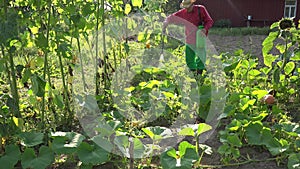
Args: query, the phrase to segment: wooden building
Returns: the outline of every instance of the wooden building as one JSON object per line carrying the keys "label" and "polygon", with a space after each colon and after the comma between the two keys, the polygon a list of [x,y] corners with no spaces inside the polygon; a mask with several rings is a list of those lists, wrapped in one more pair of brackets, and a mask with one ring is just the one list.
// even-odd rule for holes
{"label": "wooden building", "polygon": [[295,18],[295,23],[297,23],[299,19],[300,13],[300,0],[197,0],[196,4],[201,4],[205,6],[209,12],[215,23],[219,23],[223,21],[230,21],[232,27],[237,27],[254,26],[259,27],[268,26],[277,21],[285,17]]}

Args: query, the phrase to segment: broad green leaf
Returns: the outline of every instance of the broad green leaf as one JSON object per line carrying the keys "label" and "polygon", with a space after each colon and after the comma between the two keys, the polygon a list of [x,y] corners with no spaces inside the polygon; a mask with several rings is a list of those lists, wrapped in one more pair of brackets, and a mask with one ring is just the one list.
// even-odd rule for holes
{"label": "broad green leaf", "polygon": [[291,57],[291,60],[294,61],[299,61],[300,59],[300,50],[296,50],[298,51],[295,51],[294,56]]}
{"label": "broad green leaf", "polygon": [[143,42],[145,39],[145,33],[144,32],[140,32],[138,35],[137,39],[139,42]]}
{"label": "broad green leaf", "polygon": [[285,139],[278,140],[275,138],[269,138],[269,141],[265,144],[267,148],[273,156],[279,155],[279,154],[284,152],[285,151],[289,148],[289,144],[288,141],[284,140]]}
{"label": "broad green leaf", "polygon": [[54,93],[54,97],[53,101],[58,107],[58,108],[62,109],[64,106],[63,98],[62,95],[58,94],[59,95],[55,94]]}
{"label": "broad green leaf", "polygon": [[235,111],[235,109],[233,105],[227,105],[224,110],[222,114],[218,117],[218,121],[219,120],[223,118],[225,118],[232,115]]}
{"label": "broad green leaf", "polygon": [[111,152],[113,148],[113,144],[107,139],[101,135],[96,135],[98,136],[94,136],[92,139],[92,141],[98,145],[102,148],[106,150],[107,152]]}
{"label": "broad green leaf", "polygon": [[299,169],[300,167],[300,153],[294,153],[290,155],[289,154],[288,163],[288,169]]}
{"label": "broad green leaf", "polygon": [[36,39],[36,43],[35,44],[42,49],[44,49],[45,50],[48,45],[48,43],[46,38],[44,34],[42,33],[38,33],[38,35]]}
{"label": "broad green leaf", "polygon": [[251,120],[254,121],[261,121],[266,117],[269,115],[269,114],[264,111],[257,116],[252,117]]}
{"label": "broad green leaf", "polygon": [[163,127],[158,126],[154,127],[148,127],[144,129],[146,130],[142,129],[147,135],[149,135],[150,138],[154,140],[159,140],[167,138],[172,137],[172,133],[170,129]]}
{"label": "broad green leaf", "polygon": [[141,7],[143,4],[143,0],[132,0],[132,5],[135,7]]}
{"label": "broad green leaf", "polygon": [[5,61],[6,63],[5,59],[1,58],[0,59],[0,73],[4,71],[5,71],[6,67],[5,66]]}
{"label": "broad green leaf", "polygon": [[267,145],[269,142],[272,137],[273,139],[273,135],[271,134],[271,130],[268,128],[263,127],[262,123],[260,122],[251,122],[245,129],[246,137],[248,141],[249,144],[254,145]]}
{"label": "broad green leaf", "polygon": [[167,153],[170,157],[177,158],[178,158],[176,152],[177,151],[173,148],[169,150],[168,149]]}
{"label": "broad green leaf", "polygon": [[242,125],[241,121],[234,119],[227,127],[229,131],[237,131]]}
{"label": "broad green leaf", "polygon": [[196,150],[195,146],[194,146],[189,143],[185,141],[183,142],[181,142],[178,148],[179,149],[180,159],[181,157],[180,163],[181,161],[181,166],[184,168],[191,168],[193,166],[193,162],[195,162],[199,157],[196,151]]}
{"label": "broad green leaf", "polygon": [[179,154],[177,154],[175,149],[173,148],[165,152],[160,156],[161,164],[163,168],[164,169],[192,169],[193,162],[194,162],[199,159],[199,157],[195,149],[195,146],[194,146],[189,143],[185,141],[183,142],[181,142],[178,148],[179,150]]}
{"label": "broad green leaf", "polygon": [[232,154],[234,159],[236,159],[240,157],[240,152],[238,148],[231,147],[230,150],[231,154]]}
{"label": "broad green leaf", "polygon": [[13,120],[16,126],[21,129],[23,127],[24,121],[22,118],[18,118],[14,116],[13,115]]}
{"label": "broad green leaf", "polygon": [[186,136],[195,136],[195,134],[193,128],[189,127],[187,127],[183,129],[177,134],[181,135]]}
{"label": "broad green leaf", "polygon": [[[145,147],[143,143],[137,138],[130,139],[126,136],[125,135],[121,135],[116,137],[115,138],[114,143],[116,144],[119,149],[123,154],[124,155],[129,158],[130,157],[133,155],[133,158],[142,158],[144,155]],[[131,147],[133,147],[133,152],[130,152]],[[133,141],[130,141],[131,140]],[[131,154],[132,153],[134,154]]]}
{"label": "broad green leaf", "polygon": [[43,141],[44,134],[39,132],[25,132],[20,134],[19,135],[19,136],[21,140],[21,144],[24,146],[28,147],[32,147],[40,144],[44,142]]}
{"label": "broad green leaf", "polygon": [[174,98],[174,94],[170,92],[166,92],[164,91],[162,92],[166,98]]}
{"label": "broad green leaf", "polygon": [[205,123],[200,123],[198,127],[197,134],[198,136],[207,131],[211,130],[213,128],[211,126]]}
{"label": "broad green leaf", "polygon": [[262,99],[267,93],[268,95],[268,91],[266,90],[256,90],[252,92],[252,95],[257,96],[258,100]]}
{"label": "broad green leaf", "polygon": [[154,138],[154,134],[150,129],[146,128],[142,128],[142,132],[143,130],[152,140]]}
{"label": "broad green leaf", "polygon": [[60,154],[70,154],[75,152],[77,147],[78,147],[85,138],[84,136],[78,133],[72,132],[54,132],[56,133],[51,133],[51,137],[54,138],[52,143],[51,146],[52,149],[55,153]]}
{"label": "broad green leaf", "polygon": [[19,147],[15,145],[7,145],[5,149],[5,153],[0,158],[0,169],[13,169],[14,167],[20,159],[21,153]]}
{"label": "broad green leaf", "polygon": [[231,64],[226,64],[224,63],[223,65],[225,73],[227,73],[235,69],[236,69],[236,68],[241,61],[239,60]]}
{"label": "broad green leaf", "polygon": [[64,137],[57,137],[53,139],[51,146],[51,148],[55,153],[60,155],[61,154],[71,154],[75,152],[77,148],[71,147],[66,146],[66,142],[68,142],[68,139]]}
{"label": "broad green leaf", "polygon": [[176,166],[176,160],[177,160],[175,156],[174,158],[174,151],[176,156],[176,151],[173,147],[172,149],[165,152],[161,154],[160,158],[160,162],[163,169],[179,169]]}
{"label": "broad green leaf", "polygon": [[22,156],[22,158],[21,163],[23,168],[41,169],[44,169],[51,164],[54,160],[54,155],[50,148],[45,146],[41,146],[39,150],[39,153],[37,157],[33,148],[26,148]]}
{"label": "broad green leaf", "polygon": [[35,26],[31,27],[30,26],[31,33],[35,35],[36,34],[39,32],[39,28]]}
{"label": "broad green leaf", "polygon": [[295,63],[293,62],[289,62],[285,65],[284,70],[285,74],[288,75],[292,73],[292,72],[295,68]]}
{"label": "broad green leaf", "polygon": [[241,141],[237,135],[229,135],[227,138],[228,143],[232,145],[233,146],[237,147],[241,147],[242,146],[242,142]]}
{"label": "broad green leaf", "polygon": [[274,70],[273,75],[273,79],[272,80],[273,84],[278,84],[280,81],[280,70],[278,67]]}
{"label": "broad green leaf", "polygon": [[248,107],[254,105],[254,104],[256,101],[256,99],[250,99],[252,100],[248,100],[246,103],[246,105],[245,103],[241,109],[243,110],[243,111],[247,109],[248,108],[250,108]]}
{"label": "broad green leaf", "polygon": [[35,95],[39,97],[43,97],[44,96],[46,83],[44,79],[43,79],[39,76],[36,74],[35,74],[31,77],[32,85],[32,89]]}
{"label": "broad green leaf", "polygon": [[220,146],[217,151],[219,151],[217,152],[224,155],[228,155],[231,154],[230,147],[228,144],[224,144]]}
{"label": "broad green leaf", "polygon": [[257,76],[261,74],[261,72],[255,69],[252,70],[251,69],[248,73],[250,74],[248,75]]}
{"label": "broad green leaf", "polygon": [[126,4],[125,7],[125,11],[123,12],[127,15],[131,12],[131,8],[132,9],[130,4]]}
{"label": "broad green leaf", "polygon": [[124,155],[127,157],[130,157],[129,149],[130,145],[129,139],[128,137],[124,135],[119,135],[121,136],[116,136],[114,140],[114,144],[116,144],[119,149],[123,154]]}
{"label": "broad green leaf", "polygon": [[278,55],[274,56],[276,55],[269,54],[266,54],[264,57],[264,64],[269,67],[272,67],[272,63],[278,58]]}
{"label": "broad green leaf", "polygon": [[108,161],[108,156],[109,156],[108,152],[103,149],[100,147],[96,145],[91,145],[85,142],[82,142],[78,148],[78,154],[79,160],[85,164],[89,164],[96,165],[101,164],[107,161]]}
{"label": "broad green leaf", "polygon": [[274,22],[270,27],[270,29],[275,29],[273,28],[279,27],[279,22]]}
{"label": "broad green leaf", "polygon": [[31,72],[30,68],[25,68],[22,78],[22,83],[24,83],[28,81],[28,80],[31,76]]}
{"label": "broad green leaf", "polygon": [[144,144],[140,141],[141,140],[137,138],[133,138],[133,158],[143,158],[144,156],[145,148]]}
{"label": "broad green leaf", "polygon": [[273,43],[274,41],[278,36],[278,32],[270,32],[268,36],[263,42],[262,44],[263,48],[262,49],[263,55],[265,58],[273,47]]}
{"label": "broad green leaf", "polygon": [[284,53],[286,49],[285,45],[281,44],[277,44],[276,47],[281,54],[283,54]]}
{"label": "broad green leaf", "polygon": [[180,158],[181,157],[182,157],[186,154],[186,150],[190,148],[191,149],[195,149],[195,146],[191,144],[186,141],[184,141],[180,143],[178,147],[179,151]]}

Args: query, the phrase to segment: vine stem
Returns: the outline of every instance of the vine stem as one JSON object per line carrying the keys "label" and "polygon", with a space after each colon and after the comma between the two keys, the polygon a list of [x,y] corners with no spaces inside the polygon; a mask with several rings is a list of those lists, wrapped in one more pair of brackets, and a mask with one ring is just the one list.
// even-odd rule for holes
{"label": "vine stem", "polygon": [[83,84],[84,92],[87,92],[87,86],[84,73],[83,61],[81,53],[81,49],[79,37],[75,38],[77,39],[77,43],[79,55],[81,70]]}
{"label": "vine stem", "polygon": [[99,93],[100,80],[99,79],[100,75],[98,71],[98,61],[99,53],[98,55],[99,50],[98,48],[98,44],[99,34],[98,36],[99,30],[99,15],[100,11],[99,7],[100,3],[99,0],[97,0],[96,15],[96,29],[95,27],[96,31],[96,42],[95,57],[96,55],[95,61],[96,65],[95,63],[95,70],[96,74],[95,78],[96,88],[95,94],[98,95],[99,95],[100,91]]}
{"label": "vine stem", "polygon": [[276,157],[278,158],[270,158],[262,160],[252,159],[250,159],[246,161],[235,163],[220,165],[201,165],[201,164],[196,167],[205,168],[220,168],[224,167],[237,166],[246,164],[256,162],[261,162],[272,161],[277,160],[285,157],[279,157],[281,158]]}
{"label": "vine stem", "polygon": [[102,17],[101,15],[102,20],[101,24],[102,28],[103,32],[102,30],[103,46],[103,54],[104,70],[104,78],[103,76],[104,84],[104,88],[106,91],[107,87],[107,82],[108,84],[107,79],[107,58],[106,41],[106,37],[105,20],[105,9],[104,4],[105,6],[104,0],[101,0],[101,5]]}
{"label": "vine stem", "polygon": [[[16,107],[13,108],[13,114],[19,118],[21,118],[21,116],[19,104],[19,97],[17,85],[16,73],[15,66],[13,58],[13,52],[15,51],[11,51],[12,47],[8,50],[8,58],[6,57],[5,52],[5,48],[2,44],[1,47],[1,49],[3,56],[4,59],[8,59],[9,67],[8,66],[6,61],[6,67],[10,84],[11,92],[13,98],[14,104]],[[7,23],[8,19],[8,1],[6,0],[4,2],[4,14],[5,20]],[[7,24],[6,26],[5,24],[3,32],[10,31],[5,29],[7,29]]]}
{"label": "vine stem", "polygon": [[[50,73],[48,67],[48,50],[45,50],[44,53],[44,62],[43,77],[44,81],[46,78],[46,74],[48,77],[48,82],[51,87],[51,82]],[[51,6],[51,1],[48,1],[48,16],[46,32],[47,48],[49,45],[49,36],[50,28]],[[41,117],[42,123],[41,123],[43,131],[45,128],[45,92],[42,97],[42,110]]]}

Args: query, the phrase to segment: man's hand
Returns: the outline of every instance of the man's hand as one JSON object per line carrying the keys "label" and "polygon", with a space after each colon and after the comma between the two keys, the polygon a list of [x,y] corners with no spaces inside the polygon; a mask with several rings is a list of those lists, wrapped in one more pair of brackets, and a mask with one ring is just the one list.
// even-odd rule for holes
{"label": "man's hand", "polygon": [[206,29],[202,29],[201,32],[203,35],[203,36],[207,36],[207,30]]}

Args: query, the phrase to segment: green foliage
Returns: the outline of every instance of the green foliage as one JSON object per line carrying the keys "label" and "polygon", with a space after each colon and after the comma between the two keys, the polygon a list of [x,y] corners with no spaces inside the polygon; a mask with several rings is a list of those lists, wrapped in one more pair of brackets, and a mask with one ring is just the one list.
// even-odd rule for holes
{"label": "green foliage", "polygon": [[237,36],[254,35],[268,35],[268,34],[270,31],[268,27],[246,27],[236,28],[238,27],[226,28],[212,27],[209,32],[209,34],[215,35],[228,36]]}
{"label": "green foliage", "polygon": [[214,26],[214,27],[223,28],[227,28],[231,27],[231,21],[228,19],[223,19],[215,21]]}
{"label": "green foliage", "polygon": [[13,169],[15,165],[16,165],[20,158],[21,154],[19,147],[15,145],[7,145],[5,149],[5,154],[0,157],[0,160],[1,164],[0,169]]}
{"label": "green foliage", "polygon": [[56,133],[52,133],[51,136],[53,139],[51,146],[51,148],[55,153],[60,154],[71,154],[77,151],[77,148],[82,142],[85,138],[86,137],[78,133],[72,132],[54,132]]}
{"label": "green foliage", "polygon": [[22,166],[23,168],[42,169],[44,169],[51,164],[54,160],[54,155],[50,148],[45,146],[41,146],[39,149],[39,151],[38,155],[36,155],[34,149],[30,148],[26,148],[23,154],[22,155],[22,162],[21,160]]}
{"label": "green foliage", "polygon": [[291,154],[288,159],[288,169],[296,169],[300,167],[300,153],[293,153],[295,154]]}
{"label": "green foliage", "polygon": [[20,137],[22,141],[21,144],[26,147],[32,147],[40,144],[43,143],[44,134],[39,132],[22,132],[24,133],[20,133],[19,136]]}
{"label": "green foliage", "polygon": [[199,156],[197,152],[196,151],[196,147],[185,141],[184,141],[180,143],[178,147],[178,151],[177,151],[173,148],[165,152],[161,155],[161,164],[164,169],[173,169],[177,168],[184,169],[191,169],[193,165],[193,163],[197,161],[199,158]]}
{"label": "green foliage", "polygon": [[[264,40],[262,52],[263,52],[265,66],[258,67],[257,59],[252,58],[251,54],[244,54],[243,51],[238,51],[232,56],[224,54],[222,56],[224,61],[223,66],[225,72],[226,72],[229,84],[228,89],[229,92],[228,103],[223,114],[219,118],[228,118],[232,120],[226,127],[224,131],[220,131],[220,141],[224,144],[218,148],[218,152],[223,155],[223,162],[228,163],[233,160],[238,160],[241,156],[239,148],[249,145],[261,146],[268,150],[272,156],[288,156],[298,151],[297,145],[294,141],[297,136],[298,127],[292,122],[293,116],[286,116],[285,112],[290,110],[282,108],[283,105],[294,104],[289,102],[290,99],[299,100],[299,96],[294,94],[287,96],[286,92],[291,90],[294,91],[294,86],[300,83],[296,80],[292,80],[289,78],[299,79],[299,74],[295,72],[298,63],[292,59],[298,51],[293,45],[297,46],[299,42],[296,37],[299,37],[299,31],[292,27],[290,29],[280,30],[279,23],[274,23],[271,27],[269,36]],[[268,94],[274,95],[276,99],[275,103],[267,104],[263,98]],[[279,55],[272,54],[275,47],[278,51]],[[291,158],[295,158],[294,154]]]}
{"label": "green foliage", "polygon": [[78,148],[78,156],[80,160],[81,161],[85,164],[89,164],[94,165],[101,164],[107,161],[108,159],[108,152],[104,150],[100,147],[96,145],[91,145],[87,143],[83,142],[82,142]]}
{"label": "green foliage", "polygon": [[[174,1],[140,0],[124,1],[120,0],[106,1],[108,10],[98,1],[53,1],[19,0],[17,1],[0,1],[0,81],[1,87],[0,98],[0,153],[0,168],[7,169],[18,167],[38,169],[47,168],[60,157],[66,157],[68,162],[82,163],[81,168],[88,168],[118,159],[124,163],[129,158],[143,158],[159,148],[159,144],[171,136],[171,131],[164,127],[155,126],[159,123],[169,127],[176,117],[182,116],[180,109],[185,107],[182,102],[181,89],[173,78],[183,72],[181,69],[172,70],[170,75],[167,71],[153,67],[141,68],[133,65],[136,75],[127,88],[131,105],[143,114],[139,115],[147,118],[147,112],[155,105],[161,110],[149,115],[159,120],[146,123],[137,117],[126,119],[118,112],[111,98],[115,93],[111,89],[111,75],[120,65],[121,60],[127,57],[132,50],[149,56],[158,54],[151,46],[160,47],[161,41],[170,42],[166,45],[175,57],[169,64],[180,69],[184,64],[182,43],[171,39],[161,39],[161,20],[166,17],[165,10],[169,13],[177,10],[180,4]],[[242,155],[239,149],[249,145],[262,147],[275,157],[288,157],[288,169],[299,168],[300,128],[288,107],[300,102],[299,90],[300,80],[300,70],[299,29],[286,19],[272,25],[270,30],[266,28],[212,28],[210,34],[233,35],[270,34],[263,43],[264,67],[259,67],[256,59],[240,50],[233,55],[222,54],[223,66],[228,82],[227,88],[228,96],[227,104],[219,119],[226,118],[230,121],[220,133],[220,140],[223,145],[217,150],[222,156],[224,162],[238,161]],[[76,132],[82,131],[74,115],[73,80],[75,68],[86,61],[82,48],[88,46],[96,46],[95,53],[100,63],[95,67],[99,85],[91,90],[96,90],[97,95],[79,99],[82,107],[89,111],[97,112],[101,109],[106,123],[99,123],[95,130],[100,134],[89,140],[85,135]],[[207,124],[201,123],[187,126],[177,133],[183,136],[192,136],[196,145],[184,142],[179,143],[178,152],[173,148],[163,153],[160,157],[162,168],[190,168],[198,166],[203,155],[211,153],[208,146],[199,144],[199,137],[213,128]],[[141,19],[149,26],[137,33],[137,42],[132,41],[127,37],[110,37],[109,43],[97,41],[93,44],[89,35],[100,30],[110,18],[116,18],[115,28],[131,31],[137,30],[140,26],[138,21],[130,18],[122,18],[134,13],[146,12],[160,12],[160,15],[146,15]],[[211,85],[209,81],[199,88],[201,104],[198,113],[205,119],[211,104]],[[277,92],[275,104],[267,106],[262,100],[271,88]],[[113,156],[109,152],[118,148],[126,158]],[[231,23],[227,20],[216,22],[215,26],[229,27]],[[144,145],[139,138],[149,138],[153,141],[152,145]],[[98,48],[101,43],[108,45],[103,52]],[[154,58],[146,57],[141,64],[150,62]],[[198,91],[190,91],[196,101]],[[105,33],[114,32],[113,28],[108,28]],[[150,45],[150,49],[144,49],[145,44]],[[161,100],[152,104],[151,100]],[[120,132],[116,136],[112,130]],[[97,145],[105,145],[105,150]],[[272,54],[273,49],[279,54]],[[151,164],[151,156],[147,165]]]}

